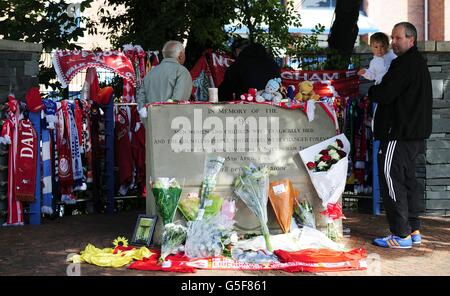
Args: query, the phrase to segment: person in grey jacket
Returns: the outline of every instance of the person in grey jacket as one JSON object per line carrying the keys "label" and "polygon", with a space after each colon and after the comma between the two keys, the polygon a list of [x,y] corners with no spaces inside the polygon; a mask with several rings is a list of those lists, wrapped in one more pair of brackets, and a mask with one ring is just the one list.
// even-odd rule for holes
{"label": "person in grey jacket", "polygon": [[143,85],[139,90],[137,94],[137,101],[139,113],[142,119],[147,117],[147,110],[144,106],[148,103],[159,102],[164,102],[168,100],[185,101],[190,99],[193,84],[192,83],[192,78],[188,70],[183,65],[185,61],[185,49],[182,42],[170,40],[164,45],[162,52],[164,59],[159,65],[151,69],[151,71],[144,77]]}

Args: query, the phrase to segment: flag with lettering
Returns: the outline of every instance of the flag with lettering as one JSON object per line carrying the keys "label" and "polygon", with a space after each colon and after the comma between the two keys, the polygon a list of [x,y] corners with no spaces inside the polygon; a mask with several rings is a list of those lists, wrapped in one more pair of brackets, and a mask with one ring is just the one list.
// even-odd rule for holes
{"label": "flag with lettering", "polygon": [[134,86],[136,85],[136,76],[134,68],[131,61],[123,52],[115,51],[98,51],[76,50],[69,51],[57,50],[53,56],[52,62],[58,78],[64,88],[67,87],[76,74],[85,69],[92,67],[103,68],[114,72],[123,78],[126,79]]}
{"label": "flag with lettering", "polygon": [[357,74],[356,70],[326,70],[308,71],[285,69],[285,68],[281,70],[281,77],[283,86],[287,87],[291,86],[295,86],[295,94],[298,93],[298,85],[303,81],[308,81],[312,82],[314,91],[317,94],[322,98],[327,97],[329,98],[334,97],[357,97],[359,93],[359,77]]}
{"label": "flag with lettering", "polygon": [[223,52],[219,51],[213,51],[210,49],[205,51],[190,72],[193,80],[193,88],[192,93],[196,101],[208,101],[208,88],[217,88],[223,81],[226,70],[234,61],[230,56]]}
{"label": "flag with lettering", "polygon": [[35,198],[36,171],[37,159],[37,138],[35,130],[30,120],[28,119],[20,120],[18,131],[17,151],[16,158],[16,185],[15,189],[16,195],[16,200],[24,202],[34,202]]}

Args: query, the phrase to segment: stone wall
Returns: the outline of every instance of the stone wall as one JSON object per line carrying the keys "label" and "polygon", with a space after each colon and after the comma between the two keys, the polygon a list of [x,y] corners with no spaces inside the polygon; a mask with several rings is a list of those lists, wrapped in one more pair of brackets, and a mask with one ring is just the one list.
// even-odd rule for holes
{"label": "stone wall", "polygon": [[[417,161],[417,168],[416,173],[419,183],[418,190],[423,198],[421,202],[421,211],[431,215],[450,215],[450,42],[432,41],[419,42],[418,47],[427,61],[432,80],[433,90],[433,124],[432,135],[426,142],[426,147],[424,153],[420,155]],[[367,67],[372,56],[369,49],[366,47],[356,49],[356,53],[360,60],[362,67]],[[371,84],[363,83],[360,88],[360,94],[366,93]]]}
{"label": "stone wall", "polygon": [[8,94],[12,89],[17,99],[22,99],[29,88],[33,86],[38,86],[39,61],[42,50],[42,46],[39,44],[27,43],[18,41],[4,40],[0,39],[0,103],[5,102]]}
{"label": "stone wall", "polygon": [[[38,63],[42,49],[42,45],[36,44],[6,40],[0,40],[0,104],[5,103],[10,90],[15,94],[16,98],[23,99],[26,92],[31,86],[38,86],[38,77],[39,67]],[[4,145],[0,145],[0,224],[6,222],[7,201],[6,203],[8,166],[8,147]],[[2,125],[2,120],[3,112],[1,112],[0,121],[0,129]]]}
{"label": "stone wall", "polygon": [[443,215],[450,215],[450,42],[428,42],[427,50],[423,55],[427,58],[433,85],[433,133],[426,143],[426,155],[425,204],[426,212],[430,214]]}

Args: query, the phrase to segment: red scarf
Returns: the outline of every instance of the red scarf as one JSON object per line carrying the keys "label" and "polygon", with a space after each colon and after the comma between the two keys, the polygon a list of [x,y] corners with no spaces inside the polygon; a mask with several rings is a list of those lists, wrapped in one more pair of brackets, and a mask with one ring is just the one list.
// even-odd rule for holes
{"label": "red scarf", "polygon": [[288,272],[327,272],[351,270],[363,270],[366,268],[362,261],[367,257],[365,249],[356,249],[346,252],[342,252],[325,249],[307,249],[294,252],[289,252],[282,250],[275,250],[274,254],[279,258],[280,262],[286,263],[293,262],[300,262],[309,263],[309,266],[290,266],[282,269]]}
{"label": "red scarf", "polygon": [[81,147],[83,147],[82,138],[83,140],[83,111],[80,105],[82,103],[79,101],[75,101],[74,104],[75,108],[74,109],[74,113],[75,123],[77,128],[79,145]]}
{"label": "red scarf", "polygon": [[119,168],[119,185],[123,185],[128,186],[132,182],[133,176],[133,164],[131,144],[129,134],[130,121],[127,114],[127,110],[124,106],[124,108],[119,108],[116,113],[115,124],[115,142],[116,140],[115,150],[116,160],[118,164]]}
{"label": "red scarf", "polygon": [[16,161],[16,200],[24,202],[34,202],[35,198],[36,173],[37,157],[38,150],[37,149],[37,136],[30,120],[26,119],[19,122]]}
{"label": "red scarf", "polygon": [[93,157],[92,153],[91,126],[91,122],[90,115],[91,105],[86,101],[82,99],[83,115],[83,124],[85,125],[86,129],[83,134],[83,143],[85,156],[86,160],[87,172],[86,174],[87,178],[87,183],[93,183]]}
{"label": "red scarf", "polygon": [[58,173],[60,184],[61,194],[71,194],[73,190],[72,162],[71,152],[70,139],[69,131],[67,121],[69,120],[68,111],[68,106],[66,101],[62,101],[60,110],[58,110],[58,123],[57,146],[59,159],[58,168]]}
{"label": "red scarf", "polygon": [[[146,187],[145,180],[146,170],[145,163],[146,159],[145,150],[145,129],[144,125],[141,121],[136,106],[131,106],[131,122],[132,138],[131,142],[134,164],[136,171],[136,183],[141,193],[143,193]],[[144,197],[147,195],[143,195]]]}

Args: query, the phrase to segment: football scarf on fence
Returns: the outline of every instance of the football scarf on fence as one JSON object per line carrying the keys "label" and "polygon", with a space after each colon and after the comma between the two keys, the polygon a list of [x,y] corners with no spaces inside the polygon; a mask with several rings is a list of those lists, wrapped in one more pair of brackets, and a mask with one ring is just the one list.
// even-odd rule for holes
{"label": "football scarf on fence", "polygon": [[37,148],[37,138],[36,133],[30,120],[26,119],[19,122],[16,161],[16,200],[24,202],[34,202],[35,198],[36,182]]}
{"label": "football scarf on fence", "polygon": [[83,113],[81,105],[81,101],[77,100],[75,100],[73,106],[74,104],[74,117],[77,130],[78,134],[78,143],[80,148],[80,152],[83,153],[84,151],[84,147],[82,146],[82,142],[83,122]]}
{"label": "football scarf on fence", "polygon": [[136,106],[132,106],[131,109],[131,122],[132,138],[131,142],[133,159],[134,163],[136,179],[136,183],[142,192],[145,187],[145,182],[146,166],[145,162],[146,158],[145,151],[145,125],[141,122]]}
{"label": "football scarf on fence", "polygon": [[24,221],[23,218],[23,212],[22,203],[16,199],[15,193],[16,169],[15,165],[17,149],[18,126],[19,110],[19,103],[13,95],[9,95],[7,104],[8,108],[7,116],[8,116],[3,125],[1,135],[5,144],[9,144],[8,169],[8,179],[7,198],[8,204],[7,225],[22,225]]}
{"label": "football scarf on fence", "polygon": [[115,148],[116,160],[118,164],[119,168],[119,185],[121,185],[121,194],[123,195],[127,193],[125,188],[129,186],[133,179],[133,162],[131,144],[129,134],[130,122],[127,110],[129,107],[121,107],[117,109],[115,117]]}
{"label": "football scarf on fence", "polygon": [[56,113],[56,103],[54,102],[50,99],[44,99],[42,101],[44,105],[44,111],[43,109],[46,125],[45,123],[44,128],[49,129],[53,129],[55,128],[55,124],[57,120]]}
{"label": "football scarf on fence", "polygon": [[68,118],[68,122],[70,138],[70,142],[72,155],[72,166],[73,182],[74,190],[82,190],[83,180],[83,170],[81,158],[81,154],[79,142],[78,137],[78,132],[76,122],[72,108],[70,102],[67,106],[67,110],[69,115]]}
{"label": "football scarf on fence", "polygon": [[57,139],[58,163],[58,173],[60,184],[60,190],[61,194],[71,194],[73,186],[72,167],[71,148],[70,143],[70,139],[66,122],[65,117],[68,117],[68,114],[65,114],[64,109],[65,108],[67,109],[67,102],[62,101],[60,104],[61,107],[58,110]]}
{"label": "football scarf on fence", "polygon": [[92,150],[91,127],[90,112],[91,106],[86,100],[82,100],[83,116],[82,121],[83,119],[83,126],[85,126],[85,129],[83,129],[83,139],[82,143],[86,161],[86,183],[93,183],[93,163]]}
{"label": "football scarf on fence", "polygon": [[43,214],[53,214],[53,207],[52,202],[53,198],[52,191],[52,170],[51,147],[51,135],[50,130],[46,129],[42,129],[42,155],[43,177],[43,185],[42,189],[43,199],[41,210]]}

